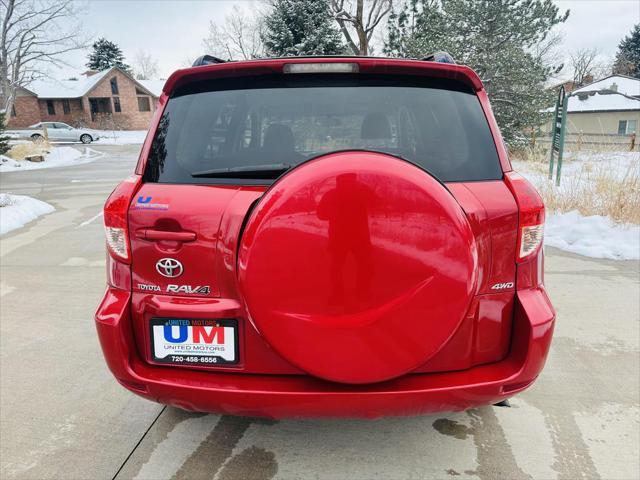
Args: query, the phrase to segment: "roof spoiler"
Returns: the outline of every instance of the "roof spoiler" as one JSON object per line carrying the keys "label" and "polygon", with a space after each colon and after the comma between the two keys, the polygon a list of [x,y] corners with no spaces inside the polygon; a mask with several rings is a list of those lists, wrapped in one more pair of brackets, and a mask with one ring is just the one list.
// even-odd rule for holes
{"label": "roof spoiler", "polygon": [[429,61],[441,63],[456,64],[455,59],[449,53],[444,51],[435,52],[422,58],[423,61]]}
{"label": "roof spoiler", "polygon": [[207,65],[214,64],[226,63],[226,61],[216,57],[209,55],[203,55],[195,59],[192,65],[194,67]]}

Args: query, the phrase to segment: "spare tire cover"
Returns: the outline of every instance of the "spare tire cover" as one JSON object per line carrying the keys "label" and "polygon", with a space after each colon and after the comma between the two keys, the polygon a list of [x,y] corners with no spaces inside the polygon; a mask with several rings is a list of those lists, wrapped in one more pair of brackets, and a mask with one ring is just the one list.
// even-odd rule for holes
{"label": "spare tire cover", "polygon": [[365,383],[386,380],[409,372],[433,356],[454,333],[468,310],[477,283],[477,257],[474,237],[462,209],[447,189],[429,174],[410,163],[390,155],[364,151],[348,151],[321,156],[300,165],[276,181],[260,200],[248,218],[238,252],[238,276],[240,289],[252,323],[271,346],[287,360],[309,374],[336,382]]}

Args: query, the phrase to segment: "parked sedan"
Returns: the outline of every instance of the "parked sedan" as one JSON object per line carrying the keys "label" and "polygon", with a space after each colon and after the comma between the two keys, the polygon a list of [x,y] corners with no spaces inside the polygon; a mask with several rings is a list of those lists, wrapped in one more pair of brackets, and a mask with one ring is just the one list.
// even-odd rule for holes
{"label": "parked sedan", "polygon": [[16,134],[20,138],[29,138],[35,141],[44,138],[44,128],[46,127],[49,140],[56,142],[80,142],[87,144],[100,138],[99,132],[95,130],[83,128],[75,128],[61,122],[41,122],[31,126],[26,129],[17,131],[10,132]]}

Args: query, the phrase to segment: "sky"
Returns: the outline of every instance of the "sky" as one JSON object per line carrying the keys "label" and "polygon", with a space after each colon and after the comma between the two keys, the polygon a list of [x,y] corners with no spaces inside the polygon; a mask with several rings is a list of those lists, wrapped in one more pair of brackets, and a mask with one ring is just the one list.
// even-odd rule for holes
{"label": "sky", "polygon": [[[104,37],[120,45],[128,63],[132,64],[137,52],[142,51],[150,55],[158,61],[161,78],[165,78],[178,68],[187,66],[188,61],[205,53],[202,41],[207,34],[210,20],[220,24],[236,3],[248,11],[262,7],[261,1],[195,0],[79,0],[77,4],[80,13],[79,20],[85,36],[95,38]],[[640,23],[640,0],[553,0],[563,11],[569,9],[571,13],[568,20],[558,28],[563,38],[561,53],[564,57],[569,52],[581,48],[596,48],[600,51],[602,60],[608,60],[614,56],[621,39],[630,32],[634,24]],[[64,60],[68,65],[58,70],[52,70],[51,75],[56,78],[76,76],[85,70],[87,51],[78,51],[65,55]]]}

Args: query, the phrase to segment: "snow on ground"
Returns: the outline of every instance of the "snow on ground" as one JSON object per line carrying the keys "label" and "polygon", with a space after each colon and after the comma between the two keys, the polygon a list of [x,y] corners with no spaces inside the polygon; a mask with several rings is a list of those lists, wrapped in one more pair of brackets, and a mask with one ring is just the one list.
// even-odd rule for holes
{"label": "snow on ground", "polygon": [[[566,193],[575,188],[577,184],[584,184],[593,181],[594,174],[600,173],[604,170],[613,178],[620,181],[629,175],[640,176],[640,152],[568,152],[564,157],[561,172],[561,187],[553,187],[561,193]],[[529,162],[513,161],[513,168],[537,186],[548,185],[548,164],[533,164]],[[557,166],[557,162],[554,166],[554,182]]]}
{"label": "snow on ground", "polygon": [[603,258],[617,260],[625,260],[640,259],[640,226],[634,225],[619,225],[612,222],[610,218],[598,215],[588,216],[583,216],[575,210],[567,213],[553,213],[548,216],[545,226],[545,245],[555,247],[567,251],[594,258]]}
{"label": "snow on ground", "polygon": [[45,202],[26,196],[0,193],[0,235],[3,235],[11,231],[21,227],[42,215],[53,212],[55,210],[53,206]]}
{"label": "snow on ground", "polygon": [[91,162],[103,155],[103,154],[86,146],[82,151],[72,147],[64,146],[52,148],[51,152],[45,155],[45,160],[42,162],[32,162],[24,160],[17,161],[0,154],[0,172],[7,172],[48,168],[68,166],[72,166]]}
{"label": "snow on ground", "polygon": [[[640,225],[626,225],[615,223],[609,217],[598,215],[585,216],[575,210],[567,212],[548,211],[545,227],[545,245],[556,247],[571,252],[590,257],[623,260],[640,259]],[[595,182],[597,177],[604,174],[613,180],[619,182],[640,176],[640,152],[580,152],[566,154],[562,169],[561,184],[558,188],[548,178],[546,169],[549,165],[535,164],[528,162],[513,162],[514,169],[523,175],[540,190],[551,190],[559,196],[577,195],[588,190],[590,182]]]}
{"label": "snow on ground", "polygon": [[146,130],[132,131],[117,131],[100,131],[101,138],[94,143],[101,145],[114,145],[137,144],[142,144],[146,136],[147,132]]}

